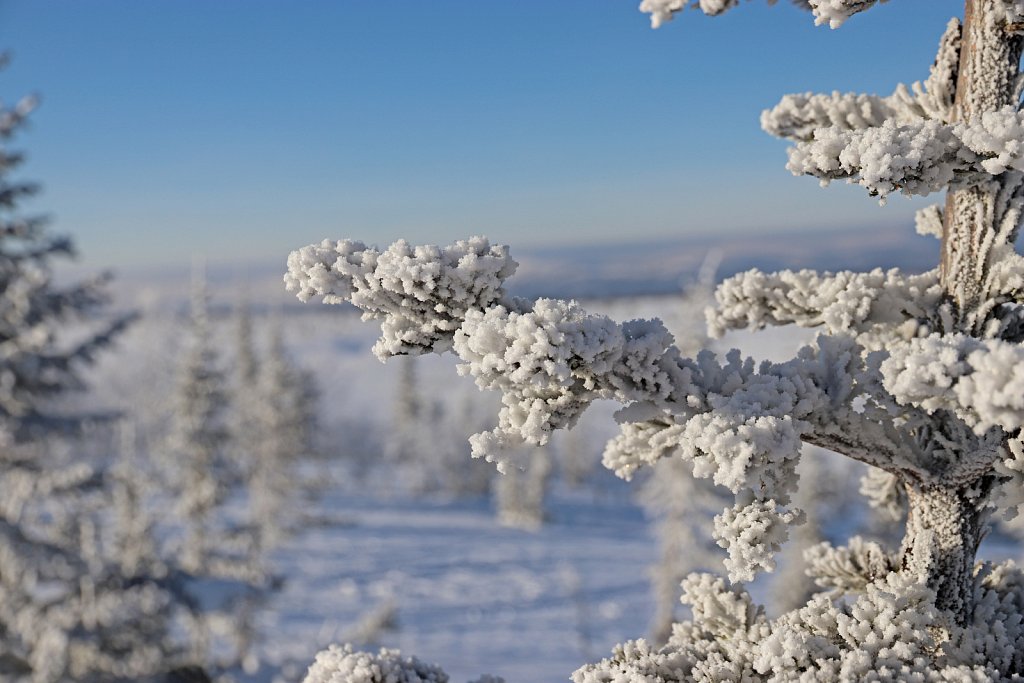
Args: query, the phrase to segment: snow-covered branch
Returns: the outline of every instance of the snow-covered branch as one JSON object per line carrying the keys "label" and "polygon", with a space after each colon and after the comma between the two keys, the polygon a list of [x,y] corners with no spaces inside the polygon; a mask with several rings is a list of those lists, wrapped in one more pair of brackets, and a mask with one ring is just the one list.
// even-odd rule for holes
{"label": "snow-covered branch", "polygon": [[973,184],[985,182],[1009,170],[1024,171],[1024,115],[1014,107],[1006,107],[997,111],[987,112],[971,121],[950,126],[931,120],[902,124],[890,118],[877,127],[850,130],[835,126],[815,129],[812,140],[799,143],[789,150],[788,169],[795,175],[811,175],[826,181],[841,179],[864,186],[873,195],[885,196],[896,191],[909,195],[924,195],[943,190],[952,184]]}
{"label": "snow-covered branch", "polygon": [[865,186],[871,194],[884,196],[898,190],[908,195],[925,195],[946,189],[955,178],[977,171],[973,156],[963,157],[964,148],[951,127],[932,121],[901,125],[890,119],[875,127],[856,130],[844,130],[836,127],[815,129],[812,140],[790,148],[787,168],[795,175],[811,175],[826,181],[842,179]]}
{"label": "snow-covered branch", "polygon": [[[658,28],[671,19],[679,12],[688,8],[699,8],[705,15],[716,16],[739,5],[739,0],[642,0],[640,10],[651,15],[651,27]],[[814,13],[816,25],[828,23],[832,28],[837,28],[852,15],[868,9],[878,2],[884,2],[888,0],[791,0],[792,4],[803,9],[809,9]],[[775,4],[776,0],[768,0],[768,4]]]}
{"label": "snow-covered branch", "polygon": [[684,602],[693,606],[694,621],[677,625],[666,647],[657,650],[641,640],[618,645],[610,658],[584,667],[573,673],[573,683],[709,681],[784,681],[871,680],[886,672],[881,680],[927,682],[1004,680],[1002,672],[1017,670],[1024,658],[1024,631],[1015,611],[1024,593],[1021,572],[1011,563],[980,569],[976,590],[976,609],[966,627],[951,625],[939,628],[934,594],[911,572],[893,572],[863,586],[863,592],[850,604],[834,603],[826,596],[816,596],[805,607],[770,621],[746,591],[708,575],[693,574],[684,583]]}
{"label": "snow-covered branch", "polygon": [[441,249],[431,246],[412,247],[404,241],[398,241],[382,252],[351,240],[325,241],[290,253],[285,280],[287,288],[304,301],[320,295],[326,304],[349,301],[364,311],[364,319],[382,319],[382,336],[373,349],[378,358],[404,354],[416,355],[449,350],[455,329],[459,329],[469,310],[481,310],[496,302],[506,303],[502,282],[514,273],[518,264],[509,257],[507,247],[492,247],[486,239],[477,237]]}
{"label": "snow-covered branch", "polygon": [[691,7],[698,7],[701,11],[710,16],[721,14],[739,4],[739,0],[642,0],[639,6],[640,11],[651,15],[651,24],[653,28],[658,28],[673,18],[676,13]]}
{"label": "snow-covered branch", "polygon": [[859,536],[853,536],[846,547],[833,547],[829,542],[823,542],[808,549],[805,553],[807,572],[821,588],[842,593],[862,593],[870,583],[884,577],[898,566],[878,543],[868,541]]}
{"label": "snow-covered branch", "polygon": [[852,131],[881,126],[886,121],[907,125],[930,119],[943,123],[950,123],[957,80],[961,32],[959,19],[950,20],[940,42],[936,59],[925,82],[914,82],[909,88],[901,83],[891,95],[884,97],[869,94],[843,93],[820,94],[808,93],[787,95],[774,107],[761,113],[761,129],[774,136],[800,142],[812,141],[814,131],[820,128],[833,128],[840,131]]}
{"label": "snow-covered branch", "polygon": [[896,269],[885,271],[878,269],[865,273],[845,271],[821,274],[808,270],[765,273],[755,269],[728,278],[721,283],[716,292],[717,308],[707,310],[709,332],[718,337],[728,330],[751,327],[757,329],[770,325],[796,324],[806,327],[823,326],[829,334],[878,334],[884,330],[894,330],[907,321],[925,321],[935,316],[942,299],[942,293],[937,270],[907,275]]}
{"label": "snow-covered branch", "polygon": [[[888,119],[900,117],[901,112],[895,108],[891,98],[868,94],[834,92],[830,94],[803,93],[785,95],[775,107],[763,111],[760,120],[762,129],[773,136],[797,141],[813,140],[813,134],[816,129],[833,127],[839,130],[857,130],[880,126]],[[911,116],[908,121],[917,119]]]}

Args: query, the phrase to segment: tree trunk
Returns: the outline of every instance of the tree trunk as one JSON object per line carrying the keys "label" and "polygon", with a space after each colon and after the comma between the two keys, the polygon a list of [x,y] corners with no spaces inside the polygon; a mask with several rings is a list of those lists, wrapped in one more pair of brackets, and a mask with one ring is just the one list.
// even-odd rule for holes
{"label": "tree trunk", "polygon": [[[966,121],[1016,103],[1015,88],[1024,41],[1024,37],[1008,32],[999,11],[1003,0],[966,0],[955,100],[952,115],[952,121]],[[987,253],[996,228],[996,196],[1000,184],[998,180],[985,185],[952,190],[947,195],[944,218],[941,265],[942,282],[946,291],[956,304],[961,324],[983,302],[982,282],[985,274]]]}
{"label": "tree trunk", "polygon": [[[977,548],[987,520],[983,510],[985,495],[978,495],[977,486],[941,486],[941,476],[928,484],[905,482],[909,503],[907,526],[902,548],[902,567],[921,574],[936,593],[938,606],[952,613],[958,623],[965,623],[973,605],[973,570]],[[989,294],[983,289],[988,267],[988,253],[995,241],[998,219],[996,198],[1004,179],[968,187],[950,188],[945,205],[940,273],[942,285],[957,311],[957,331],[977,335],[984,321],[974,314],[985,302]],[[952,122],[976,119],[986,113],[1017,105],[1016,89],[1024,38],[1007,30],[1002,0],[966,0]]]}
{"label": "tree trunk", "polygon": [[958,624],[965,624],[973,607],[974,580],[973,575],[976,553],[987,523],[987,513],[985,509],[985,495],[979,496],[978,487],[952,488],[906,484],[908,511],[905,535],[902,544],[902,567],[923,577],[931,589],[936,592],[936,606],[951,613]]}

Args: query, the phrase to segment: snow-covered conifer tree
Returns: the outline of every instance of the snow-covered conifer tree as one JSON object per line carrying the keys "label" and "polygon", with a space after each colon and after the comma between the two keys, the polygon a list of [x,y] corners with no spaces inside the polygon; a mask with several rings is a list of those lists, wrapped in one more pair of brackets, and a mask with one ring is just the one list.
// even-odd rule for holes
{"label": "snow-covered conifer tree", "polygon": [[234,461],[239,470],[247,477],[251,474],[256,453],[261,443],[260,416],[261,399],[259,394],[260,382],[259,372],[260,368],[256,354],[253,333],[252,315],[248,303],[243,303],[237,307],[235,319],[235,353],[232,377],[230,428],[230,438]]}
{"label": "snow-covered conifer tree", "polygon": [[[436,424],[434,438],[441,460],[441,477],[445,492],[455,497],[485,495],[491,490],[495,472],[493,467],[485,462],[469,458],[468,436],[478,430],[491,425],[493,418],[493,408],[481,405],[479,393],[470,387],[456,403],[456,410],[444,412]],[[484,420],[489,424],[483,425]]]}
{"label": "snow-covered conifer tree", "polygon": [[111,320],[98,315],[107,300],[104,277],[62,287],[53,282],[53,262],[74,255],[71,240],[46,234],[44,219],[18,215],[20,201],[35,191],[35,185],[11,180],[9,176],[20,164],[23,156],[7,147],[35,104],[31,98],[12,106],[0,105],[0,384],[0,581],[0,680],[39,683],[71,680],[152,681],[181,663],[182,650],[166,637],[171,597],[159,577],[144,564],[149,551],[135,543],[141,527],[115,523],[113,538],[105,538],[104,527],[117,508],[132,504],[125,495],[123,471],[89,452],[100,433],[108,432],[112,416],[74,409],[67,395],[86,387],[79,374],[130,320],[130,315]]}
{"label": "snow-covered conifer tree", "polygon": [[431,469],[436,469],[438,459],[435,455],[437,447],[430,433],[431,404],[421,395],[415,357],[406,357],[399,360],[398,379],[396,384],[392,422],[384,448],[384,455],[390,463],[390,481],[414,493],[425,493],[435,487]]}
{"label": "snow-covered conifer tree", "polygon": [[584,430],[580,428],[569,431],[561,439],[559,443],[559,456],[558,461],[560,477],[565,484],[572,488],[580,488],[597,468],[597,463],[600,454],[599,445],[591,445]]}
{"label": "snow-covered conifer tree", "polygon": [[[517,268],[507,249],[477,237],[445,247],[414,247],[401,241],[382,251],[351,240],[314,244],[291,254],[286,282],[303,300],[320,295],[329,303],[349,301],[382,323],[377,357],[452,351],[481,388],[498,391],[503,399],[497,428],[472,437],[474,454],[507,469],[513,448],[547,442],[553,430],[571,426],[594,399],[618,400],[621,433],[607,445],[603,462],[624,478],[664,457],[679,458],[734,494],[734,504],[715,517],[714,534],[725,551],[728,579],[692,573],[683,584],[693,621],[676,624],[667,645],[655,649],[642,640],[619,645],[610,658],[576,671],[575,683],[702,681],[951,681],[1015,680],[1024,674],[1024,575],[1013,563],[978,563],[977,550],[995,506],[1016,509],[1024,479],[1024,260],[1014,249],[1024,205],[1024,114],[1019,112],[1024,5],[1020,0],[967,0],[964,18],[949,22],[928,79],[884,96],[833,93],[788,95],[761,116],[765,131],[792,141],[788,167],[795,174],[859,184],[872,196],[946,194],[946,201],[919,213],[918,229],[942,239],[941,263],[924,274],[891,271],[742,273],[721,283],[709,321],[712,331],[790,324],[820,328],[819,337],[789,361],[756,364],[738,353],[683,355],[660,320],[615,321],[587,313],[577,302],[513,299],[503,285]],[[821,547],[808,568],[821,586],[832,590],[773,620],[740,584],[775,566],[774,554],[805,515],[793,502],[802,443],[813,444],[884,471],[908,501],[902,543],[896,552],[856,538],[844,547]],[[807,0],[818,21],[835,27],[876,3],[872,0]],[[320,660],[309,680],[355,680],[345,673],[353,656],[336,652]],[[685,0],[642,0],[656,27],[689,5]],[[705,14],[718,14],[742,4],[735,0],[699,0]]]}
{"label": "snow-covered conifer tree", "polygon": [[[182,545],[172,562],[174,592],[188,607],[187,631],[191,642],[187,660],[210,672],[224,671],[239,666],[250,671],[258,665],[250,648],[257,637],[253,623],[254,608],[265,596],[267,580],[263,565],[263,550],[267,542],[264,525],[245,526],[228,514],[225,504],[231,495],[240,491],[241,470],[247,470],[251,495],[254,481],[265,481],[261,463],[265,448],[272,448],[267,430],[244,442],[259,449],[246,455],[244,463],[233,439],[240,422],[232,423],[232,395],[214,343],[208,311],[208,298],[202,266],[195,267],[190,312],[190,337],[181,362],[174,400],[169,448],[175,468],[175,497],[184,532]],[[252,413],[250,426],[263,427],[265,413]],[[246,352],[240,349],[241,361],[255,367],[254,357],[245,358]],[[245,323],[239,333],[239,347],[246,343]],[[266,407],[264,402],[254,399],[248,408]],[[261,502],[263,490],[254,498]],[[264,368],[273,365],[269,359]]]}
{"label": "snow-covered conifer tree", "polygon": [[228,476],[227,448],[229,437],[226,412],[228,394],[225,377],[218,364],[218,356],[212,344],[208,313],[207,292],[202,267],[198,266],[194,272],[191,304],[189,345],[181,362],[174,402],[173,424],[170,444],[177,470],[180,513],[186,528],[180,564],[188,571],[201,574],[209,571],[210,558],[218,541],[215,537],[215,509],[226,495]]}
{"label": "snow-covered conifer tree", "polygon": [[650,629],[650,641],[663,645],[670,637],[675,623],[679,622],[681,583],[691,573],[697,571],[716,571],[722,564],[722,554],[711,535],[708,525],[726,502],[725,492],[718,490],[706,480],[695,479],[686,463],[678,459],[665,459],[653,464],[651,475],[642,485],[641,500],[646,510],[653,516],[659,547],[657,563],[651,568],[651,586],[655,604],[655,610]]}
{"label": "snow-covered conifer tree", "polygon": [[259,405],[257,425],[258,443],[254,445],[249,487],[250,507],[256,546],[261,554],[279,542],[282,529],[295,520],[288,513],[288,501],[297,499],[303,490],[296,468],[300,460],[314,455],[317,414],[317,392],[311,376],[293,363],[285,347],[283,331],[277,322],[271,328],[267,354],[261,370],[256,395]]}
{"label": "snow-covered conifer tree", "polygon": [[494,495],[496,514],[500,523],[508,526],[526,529],[537,529],[545,522],[545,501],[552,468],[551,457],[546,447],[531,448],[529,453],[523,460],[522,466],[512,466],[501,476],[494,480]]}

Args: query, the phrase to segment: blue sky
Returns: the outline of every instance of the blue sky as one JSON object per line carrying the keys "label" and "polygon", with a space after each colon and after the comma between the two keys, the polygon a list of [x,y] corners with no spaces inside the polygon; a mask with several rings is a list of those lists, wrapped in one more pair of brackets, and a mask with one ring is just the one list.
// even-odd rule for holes
{"label": "blue sky", "polygon": [[758,114],[787,92],[849,90],[889,93],[896,82],[924,79],[944,24],[963,4],[944,0],[899,0],[856,16],[838,31],[814,26],[810,14],[757,0],[716,19],[692,11],[654,32],[634,0],[320,0],[0,0],[0,42],[15,58],[0,80],[5,99],[36,91],[44,98],[28,133],[16,140],[30,155],[23,176],[43,182],[45,192],[30,207],[54,215],[56,230],[75,235],[86,266],[164,266],[202,256],[211,261],[269,262],[322,237],[353,237],[384,245],[397,237],[440,243],[474,233],[523,246],[650,239],[719,232],[746,233],[764,240],[774,231],[835,229],[887,225],[909,230],[914,203],[895,197],[882,209],[860,189],[836,185],[825,190],[784,170],[786,145],[760,132]]}

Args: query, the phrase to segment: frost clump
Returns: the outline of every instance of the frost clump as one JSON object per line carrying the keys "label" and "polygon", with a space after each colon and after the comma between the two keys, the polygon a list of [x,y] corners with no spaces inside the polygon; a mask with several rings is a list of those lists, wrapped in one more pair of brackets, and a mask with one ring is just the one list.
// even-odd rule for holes
{"label": "frost clump", "polygon": [[808,0],[815,17],[815,24],[820,25],[827,24],[834,29],[838,28],[854,14],[867,10],[880,0]]}
{"label": "frost clump", "polygon": [[979,340],[962,335],[933,336],[912,340],[907,344],[893,348],[890,355],[881,365],[886,387],[900,403],[919,406],[930,413],[942,409],[950,410],[981,434],[993,427],[1000,426],[1006,429],[1017,430],[1024,426],[1024,347],[999,340]]}
{"label": "frost clump", "polygon": [[[351,645],[347,644],[343,646],[333,645],[318,654],[306,675],[303,683],[448,683],[449,677],[443,670],[435,665],[426,664],[415,657],[403,657],[398,650],[381,649],[377,654],[353,650]],[[468,683],[505,683],[502,678],[485,675]]]}
{"label": "frost clump", "polygon": [[374,353],[380,358],[404,354],[416,355],[450,349],[452,336],[470,310],[481,310],[495,302],[504,300],[503,281],[514,273],[518,264],[509,257],[507,247],[492,247],[485,238],[473,237],[442,249],[431,246],[412,247],[404,241],[397,241],[383,253],[353,240],[325,241],[294,252],[289,257],[286,287],[304,301],[320,295],[327,304],[349,301],[364,310],[364,319],[383,319],[382,336],[374,347]]}

